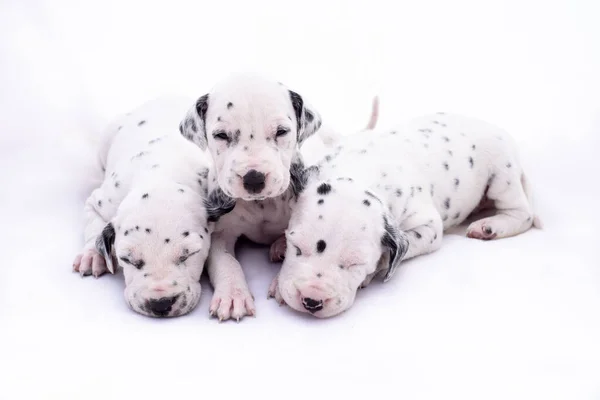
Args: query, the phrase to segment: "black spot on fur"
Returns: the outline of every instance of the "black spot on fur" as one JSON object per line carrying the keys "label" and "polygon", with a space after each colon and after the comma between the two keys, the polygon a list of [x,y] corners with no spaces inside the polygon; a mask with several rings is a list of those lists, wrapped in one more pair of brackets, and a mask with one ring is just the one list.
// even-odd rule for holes
{"label": "black spot on fur", "polygon": [[471,146],[472,150],[475,150],[476,149],[476,145],[474,144]]}
{"label": "black spot on fur", "polygon": [[324,240],[320,240],[317,242],[317,246],[316,248],[318,253],[321,253],[325,250],[326,246],[326,242]]}
{"label": "black spot on fur", "polygon": [[510,162],[506,164],[507,169],[508,168],[511,168],[512,166],[512,165]]}
{"label": "black spot on fur", "polygon": [[146,199],[150,196],[149,195],[148,193],[144,193],[142,196],[142,199]]}
{"label": "black spot on fur", "polygon": [[209,231],[208,228],[205,227],[204,229],[205,233],[207,233],[208,235]]}
{"label": "black spot on fur", "polygon": [[123,127],[124,126],[119,126],[118,129],[119,132]]}
{"label": "black spot on fur", "polygon": [[184,193],[184,189],[180,189],[182,188],[178,189],[178,192],[183,193]]}
{"label": "black spot on fur", "polygon": [[324,159],[325,159],[325,162],[330,162],[332,160],[332,156],[330,155],[326,155]]}
{"label": "black spot on fur", "polygon": [[309,110],[305,110],[305,116],[308,123],[310,123],[314,120],[314,116]]}
{"label": "black spot on fur", "polygon": [[151,229],[149,228],[145,228],[145,232],[149,234],[151,233]]}
{"label": "black spot on fur", "polygon": [[250,137],[251,140],[255,139],[254,138],[254,134],[251,134]]}
{"label": "black spot on fur", "polygon": [[317,203],[320,205],[324,203],[324,200],[323,199],[319,199]]}
{"label": "black spot on fur", "polygon": [[459,219],[460,217],[460,212],[458,212],[454,215],[454,219]]}
{"label": "black spot on fur", "polygon": [[400,188],[396,190],[395,193],[397,197],[401,197],[403,194],[402,188],[401,190]]}
{"label": "black spot on fur", "polygon": [[421,239],[422,237],[422,236],[419,232],[415,231],[414,232],[415,236],[417,239]]}
{"label": "black spot on fur", "polygon": [[221,117],[219,115],[217,118],[218,123],[219,122],[221,121]]}
{"label": "black spot on fur", "polygon": [[127,230],[124,231],[124,236],[127,236],[129,233],[129,231]]}
{"label": "black spot on fur", "polygon": [[450,207],[450,198],[446,198],[444,201],[444,205],[445,209],[449,209]]}
{"label": "black spot on fur", "polygon": [[445,162],[442,164],[445,170],[447,171],[449,170],[449,166],[448,162]]}
{"label": "black spot on fur", "polygon": [[233,103],[232,102],[228,102],[227,107],[227,109],[231,109],[233,107]]}
{"label": "black spot on fur", "polygon": [[442,138],[445,142],[449,142],[450,140],[447,136],[443,136]]}
{"label": "black spot on fur", "polygon": [[189,236],[189,232],[188,231],[184,231],[182,234],[183,237],[185,237]]}
{"label": "black spot on fur", "polygon": [[323,218],[323,215],[319,215],[318,218],[320,220],[324,219]]}
{"label": "black spot on fur", "polygon": [[140,120],[142,121],[138,122],[138,126],[141,126],[145,124],[147,122],[144,120]]}
{"label": "black spot on fur", "polygon": [[453,156],[453,151],[452,150],[448,150],[448,154],[451,156]]}
{"label": "black spot on fur", "polygon": [[420,192],[422,192],[422,187],[421,186],[417,186],[417,190]]}
{"label": "black spot on fur", "polygon": [[168,244],[170,241],[169,237],[168,239],[167,237],[165,240],[165,244],[166,242]]}
{"label": "black spot on fur", "polygon": [[370,206],[371,204],[371,203],[368,199],[364,199],[366,200],[363,200],[363,204],[367,206]]}
{"label": "black spot on fur", "polygon": [[233,135],[232,141],[232,145],[235,146],[239,143],[240,136],[241,134],[240,130],[236,130]]}
{"label": "black spot on fur", "polygon": [[469,163],[471,168],[473,168],[474,164],[474,159],[471,157],[469,157]]}
{"label": "black spot on fur", "polygon": [[447,221],[448,219],[448,215],[444,215],[442,219],[443,221]]}
{"label": "black spot on fur", "polygon": [[98,203],[98,207],[102,207],[102,200],[98,200],[97,205]]}
{"label": "black spot on fur", "polygon": [[150,167],[153,169],[160,167],[159,166],[159,164],[155,164]]}
{"label": "black spot on fur", "polygon": [[332,189],[331,185],[327,183],[323,183],[317,187],[317,193],[321,195],[325,195],[329,193]]}
{"label": "black spot on fur", "polygon": [[366,154],[367,152],[367,150],[365,149],[363,149],[359,151],[359,154]]}
{"label": "black spot on fur", "polygon": [[434,185],[432,184],[430,184],[430,195],[433,196],[434,196]]}
{"label": "black spot on fur", "polygon": [[135,226],[135,230],[138,231],[139,231],[139,226]]}
{"label": "black spot on fur", "polygon": [[414,197],[415,192],[415,188],[413,187],[411,187],[411,190],[410,197]]}
{"label": "black spot on fur", "polygon": [[457,189],[458,185],[459,187],[460,181],[458,178],[455,178],[454,181],[454,185]]}
{"label": "black spot on fur", "polygon": [[120,182],[118,181],[117,180],[114,184],[115,189],[116,188],[119,188],[120,186]]}

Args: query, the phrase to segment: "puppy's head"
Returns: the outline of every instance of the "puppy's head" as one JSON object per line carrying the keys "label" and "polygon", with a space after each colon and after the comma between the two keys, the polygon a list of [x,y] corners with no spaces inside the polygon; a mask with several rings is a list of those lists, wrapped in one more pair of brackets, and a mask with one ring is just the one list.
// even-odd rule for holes
{"label": "puppy's head", "polygon": [[201,196],[185,186],[169,183],[140,188],[132,190],[120,205],[116,217],[106,226],[96,242],[96,247],[105,258],[110,270],[114,272],[115,262],[122,267],[126,283],[125,296],[127,302],[133,310],[142,314],[155,317],[167,317],[183,315],[193,310],[199,301],[201,290],[199,281],[210,245],[210,238],[214,225],[213,221],[233,208],[212,195],[204,202]]}
{"label": "puppy's head", "polygon": [[385,274],[384,282],[390,278],[408,249],[408,242],[405,234],[394,227],[394,221],[378,197],[348,178],[339,178],[338,180],[309,183],[294,206],[289,226],[286,232],[287,252],[279,277],[279,288],[284,301],[295,310],[323,318],[336,315],[350,308],[361,285],[379,273]]}
{"label": "puppy's head", "polygon": [[321,126],[321,116],[306,103],[301,96],[278,83],[254,76],[238,76],[221,83],[209,93],[199,98],[180,124],[180,130],[183,135],[204,149],[208,147],[214,160],[219,185],[228,196],[248,200],[255,200],[278,196],[287,190],[290,182],[290,167],[299,146]]}

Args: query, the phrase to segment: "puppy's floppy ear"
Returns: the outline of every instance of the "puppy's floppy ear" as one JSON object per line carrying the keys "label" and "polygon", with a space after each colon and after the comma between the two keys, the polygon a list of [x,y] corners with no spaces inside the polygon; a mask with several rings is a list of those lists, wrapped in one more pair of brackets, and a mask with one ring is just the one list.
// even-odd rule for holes
{"label": "puppy's floppy ear", "polygon": [[384,215],[383,219],[384,227],[384,235],[382,236],[381,243],[383,247],[389,250],[389,265],[383,281],[387,282],[393,275],[409,248],[408,236],[402,231],[394,227],[390,222],[389,217]]}
{"label": "puppy's floppy ear", "polygon": [[205,94],[198,99],[193,107],[189,110],[179,126],[180,133],[186,138],[194,143],[204,150],[207,146],[207,137],[205,125],[207,111],[209,104],[209,95]]}
{"label": "puppy's floppy ear", "polygon": [[314,175],[318,175],[319,171],[319,166],[312,166],[305,168],[301,155],[298,153],[292,162],[290,168],[290,186],[293,192],[294,197],[298,197],[302,192],[307,184],[310,177]]}
{"label": "puppy's floppy ear", "polygon": [[290,99],[296,115],[297,131],[297,142],[299,146],[309,137],[315,133],[320,127],[322,122],[320,114],[314,109],[306,103],[300,95],[294,91],[288,90],[290,95]]}
{"label": "puppy's floppy ear", "polygon": [[114,266],[112,252],[116,236],[113,224],[109,222],[104,228],[99,236],[97,237],[95,245],[99,253],[104,257],[106,265],[109,271],[113,274],[115,273],[115,268]]}
{"label": "puppy's floppy ear", "polygon": [[217,188],[209,194],[207,199],[205,199],[204,204],[206,208],[207,212],[207,217],[209,222],[216,222],[222,216],[230,212],[234,209],[236,202],[234,198],[228,196],[223,192],[221,188]]}

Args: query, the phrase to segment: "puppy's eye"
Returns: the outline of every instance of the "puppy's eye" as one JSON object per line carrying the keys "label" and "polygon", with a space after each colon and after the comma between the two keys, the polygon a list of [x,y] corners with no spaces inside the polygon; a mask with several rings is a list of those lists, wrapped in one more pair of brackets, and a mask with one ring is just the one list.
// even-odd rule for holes
{"label": "puppy's eye", "polygon": [[277,129],[276,136],[277,137],[281,137],[286,135],[289,131],[289,129],[288,128],[280,127]]}
{"label": "puppy's eye", "polygon": [[302,254],[302,253],[299,247],[295,246],[294,246],[296,250],[296,256],[301,256]]}
{"label": "puppy's eye", "polygon": [[213,137],[218,140],[223,140],[228,141],[229,139],[229,138],[226,132],[222,131],[218,131],[213,133]]}

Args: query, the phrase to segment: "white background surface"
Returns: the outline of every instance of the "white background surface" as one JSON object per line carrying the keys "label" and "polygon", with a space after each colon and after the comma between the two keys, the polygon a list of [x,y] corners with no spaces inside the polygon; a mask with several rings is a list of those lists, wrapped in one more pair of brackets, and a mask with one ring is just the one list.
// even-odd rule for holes
{"label": "white background surface", "polygon": [[[0,4],[0,184],[0,399],[232,398],[331,399],[363,398],[600,399],[600,267],[597,206],[600,139],[600,4],[596,1],[328,1],[169,1],[49,1],[3,0]],[[122,275],[82,279],[71,271],[71,261],[82,244],[82,205],[98,177],[92,168],[93,134],[111,117],[167,91],[199,97],[222,75],[250,69],[261,71],[295,89],[317,107],[329,123],[346,132],[365,125],[372,95],[381,96],[381,127],[430,111],[450,111],[476,116],[505,127],[516,137],[536,192],[537,208],[547,227],[514,238],[485,243],[454,234],[446,236],[441,251],[406,263],[389,284],[375,283],[361,293],[353,309],[339,317],[322,321],[299,315],[266,299],[267,287],[278,266],[267,262],[267,248],[244,247],[240,256],[257,303],[258,317],[221,325],[207,317],[211,289],[206,281],[200,305],[190,316],[168,320],[148,319],[128,310],[122,296]]]}

